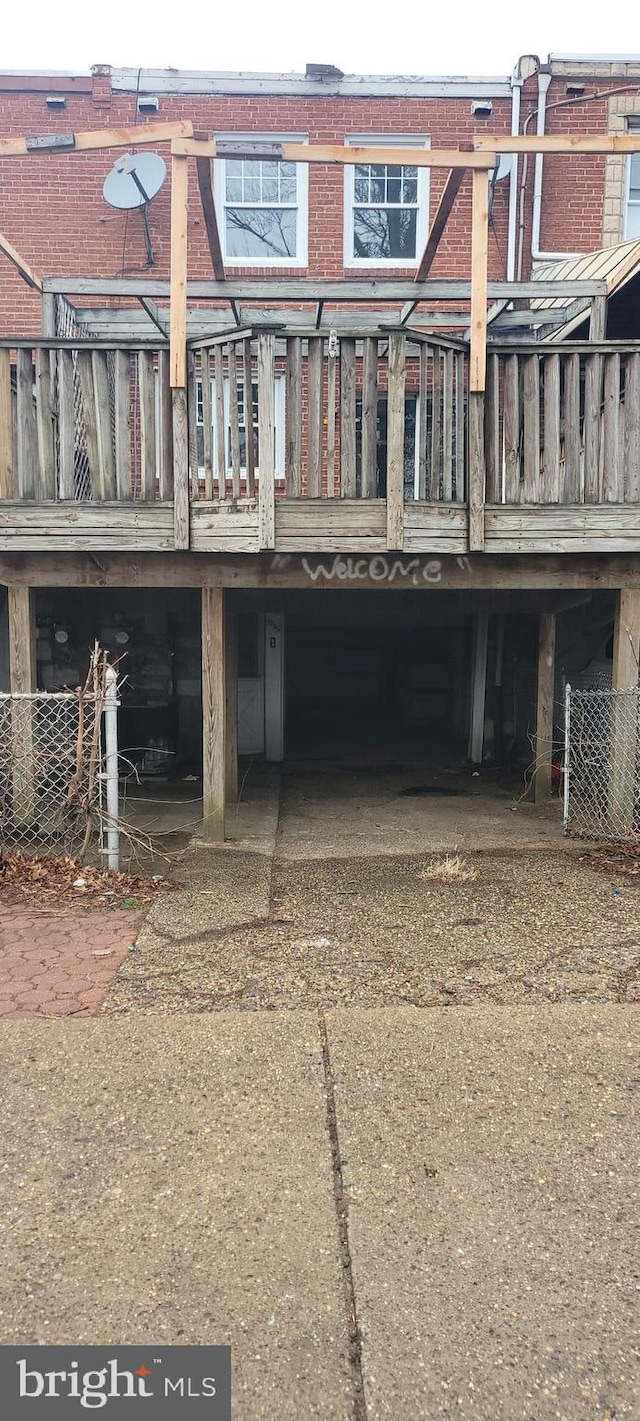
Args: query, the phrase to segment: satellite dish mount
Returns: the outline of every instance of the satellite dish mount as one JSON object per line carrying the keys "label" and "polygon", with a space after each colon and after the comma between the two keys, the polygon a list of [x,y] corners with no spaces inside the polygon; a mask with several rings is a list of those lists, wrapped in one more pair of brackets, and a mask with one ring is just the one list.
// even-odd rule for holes
{"label": "satellite dish mount", "polygon": [[151,202],[160,190],[166,178],[166,164],[159,155],[147,152],[136,154],[124,154],[117,158],[103,185],[103,196],[110,205],[119,210],[140,210],[142,215],[146,254],[148,267],[154,266],[154,255],[149,228],[148,209]]}

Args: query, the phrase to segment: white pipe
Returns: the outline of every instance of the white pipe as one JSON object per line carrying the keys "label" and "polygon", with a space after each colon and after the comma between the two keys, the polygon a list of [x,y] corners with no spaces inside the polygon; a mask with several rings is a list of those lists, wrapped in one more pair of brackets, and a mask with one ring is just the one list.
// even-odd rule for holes
{"label": "white pipe", "polygon": [[[515,275],[517,225],[518,185],[518,154],[513,154],[512,163],[510,177],[508,227],[507,269],[506,276],[508,281],[514,281]],[[512,96],[511,135],[518,135],[520,128],[521,93],[524,80],[517,66],[511,77]]]}
{"label": "white pipe", "polygon": [[111,666],[106,667],[106,687],[104,707],[106,807],[107,811],[107,863],[109,869],[117,871],[119,867],[119,832],[118,759],[118,739],[117,716],[118,707],[117,674]]}
{"label": "white pipe", "polygon": [[[535,159],[534,187],[532,221],[531,254],[532,263],[543,261],[554,261],[569,260],[582,254],[574,252],[545,252],[540,250],[544,154],[537,153]],[[537,136],[544,136],[546,123],[546,98],[551,79],[551,73],[538,71],[538,80]]]}

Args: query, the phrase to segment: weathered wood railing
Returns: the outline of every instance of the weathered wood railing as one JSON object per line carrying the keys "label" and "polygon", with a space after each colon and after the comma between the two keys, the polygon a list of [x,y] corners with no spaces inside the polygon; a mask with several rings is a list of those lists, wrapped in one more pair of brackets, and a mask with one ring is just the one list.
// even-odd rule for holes
{"label": "weathered wood railing", "polygon": [[0,342],[0,498],[39,502],[151,502],[173,499],[173,453],[168,354],[165,348],[100,341],[49,339]]}
{"label": "weathered wood railing", "polygon": [[[233,339],[217,338],[193,346],[190,356],[191,465],[193,498],[222,503],[252,501],[264,472],[259,425],[264,404],[273,402],[273,456],[276,493],[291,499],[385,499],[389,485],[400,483],[403,498],[442,502],[463,502],[465,495],[465,429],[466,385],[465,352],[452,343],[406,336],[402,331],[390,331],[389,335],[309,335],[240,332]],[[273,366],[273,388],[260,381],[260,350],[263,374]]]}
{"label": "weathered wood railing", "polygon": [[488,355],[485,421],[486,504],[577,505],[640,503],[640,344],[557,343],[532,350],[530,346],[510,347]]}

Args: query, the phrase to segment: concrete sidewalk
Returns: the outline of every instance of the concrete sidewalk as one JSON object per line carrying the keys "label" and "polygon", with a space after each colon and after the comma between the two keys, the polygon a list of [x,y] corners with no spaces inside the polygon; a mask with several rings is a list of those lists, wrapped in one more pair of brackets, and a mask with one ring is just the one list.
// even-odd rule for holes
{"label": "concrete sidewalk", "polygon": [[633,1351],[640,1300],[640,1271],[632,1243],[638,1203],[638,1013],[633,1007],[605,1005],[524,1008],[337,1010],[327,1016],[295,1011],[3,1022],[0,1037],[4,1138],[0,1199],[4,1236],[0,1300],[3,1342],[232,1342],[236,1421],[353,1418],[470,1418],[474,1421],[588,1421],[640,1415],[640,1365]]}

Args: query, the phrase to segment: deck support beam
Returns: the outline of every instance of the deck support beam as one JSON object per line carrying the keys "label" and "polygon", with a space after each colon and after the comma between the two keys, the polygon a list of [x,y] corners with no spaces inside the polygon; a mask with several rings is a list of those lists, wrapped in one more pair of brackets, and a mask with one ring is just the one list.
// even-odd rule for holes
{"label": "deck support beam", "polygon": [[202,697],[203,758],[203,839],[221,842],[225,837],[225,816],[227,793],[227,675],[226,669],[227,645],[225,622],[225,593],[223,588],[203,587],[202,592]]}
{"label": "deck support beam", "polygon": [[[611,832],[614,837],[631,833],[633,829],[636,791],[636,765],[638,753],[638,721],[637,708],[630,697],[622,695],[614,698],[612,707],[610,772],[609,777],[608,812]],[[613,690],[620,692],[630,691],[638,688],[640,648],[640,590],[625,589],[618,592],[615,615],[612,679]]]}
{"label": "deck support beam", "polygon": [[227,809],[238,804],[238,732],[237,728],[238,712],[238,613],[227,611],[225,619],[226,654],[225,659],[225,708],[226,720],[225,727],[226,801]]}
{"label": "deck support beam", "polygon": [[533,798],[536,803],[547,800],[551,795],[552,775],[554,701],[556,625],[556,616],[553,611],[540,614],[539,625],[534,772],[533,777]]}
{"label": "deck support beam", "polygon": [[474,631],[473,664],[471,696],[471,712],[469,746],[469,759],[474,764],[481,764],[483,759],[488,647],[489,613],[484,611],[478,613],[475,618]]}

